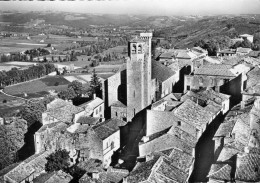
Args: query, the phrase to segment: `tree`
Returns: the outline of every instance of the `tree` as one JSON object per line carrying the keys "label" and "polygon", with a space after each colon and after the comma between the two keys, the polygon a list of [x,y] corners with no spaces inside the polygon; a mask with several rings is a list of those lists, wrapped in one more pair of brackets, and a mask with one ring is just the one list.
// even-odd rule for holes
{"label": "tree", "polygon": [[74,88],[68,88],[68,89],[61,91],[58,93],[58,97],[64,100],[71,100],[75,98],[77,96],[74,90],[72,89]]}
{"label": "tree", "polygon": [[70,155],[69,157],[69,152],[64,149],[63,150],[59,149],[61,150],[58,150],[53,153],[51,153],[47,158],[46,156],[47,162],[45,165],[45,171],[48,172],[52,172],[62,170],[66,172],[69,167],[69,161]]}
{"label": "tree", "polygon": [[77,96],[81,96],[82,94],[83,87],[82,83],[76,80],[75,80],[69,84],[68,87],[68,88],[72,88]]}
{"label": "tree", "polygon": [[101,83],[95,71],[95,69],[93,69],[93,71],[90,83],[91,91],[92,94],[96,93],[98,95],[102,94],[101,93]]}
{"label": "tree", "polygon": [[42,118],[42,113],[46,110],[46,106],[44,100],[36,101],[30,100],[32,101],[27,102],[26,106],[19,112],[21,113],[19,113],[22,118],[27,121],[27,124],[29,128],[32,124],[33,124],[37,122],[41,122]]}
{"label": "tree", "polygon": [[27,131],[27,122],[24,120],[20,118],[9,118],[8,120],[8,124],[2,125],[0,125],[0,138],[1,136],[0,145],[0,169],[4,168],[6,166],[15,162],[17,158],[17,151],[24,146],[24,135]]}

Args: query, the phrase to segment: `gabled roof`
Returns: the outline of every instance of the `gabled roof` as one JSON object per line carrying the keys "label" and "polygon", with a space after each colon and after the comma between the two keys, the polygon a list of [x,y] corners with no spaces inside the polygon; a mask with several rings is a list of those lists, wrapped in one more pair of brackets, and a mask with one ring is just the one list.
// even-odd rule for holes
{"label": "gabled roof", "polygon": [[205,109],[189,99],[186,100],[186,101],[173,111],[176,117],[177,117],[180,119],[190,123],[200,129],[204,128],[204,125],[211,122],[212,118],[214,114],[213,113],[206,110]]}
{"label": "gabled roof", "polygon": [[176,56],[178,59],[193,59],[197,57],[196,54],[193,53],[193,52],[185,50],[186,51],[179,51]]}
{"label": "gabled roof", "polygon": [[46,157],[51,153],[48,151],[46,151],[40,154],[36,154],[30,157],[24,161],[20,164],[5,175],[7,177],[12,180],[17,182],[21,182],[23,181],[29,176],[33,173],[38,173],[42,172],[45,168],[45,164],[47,163]]}
{"label": "gabled roof", "polygon": [[156,136],[156,134],[152,135],[151,138],[149,136],[149,141],[142,143],[139,144],[139,148],[142,148],[142,154],[139,155],[143,156],[154,152],[162,151],[173,147],[178,148],[190,154],[192,153],[192,148],[196,146],[195,145],[197,141],[196,137],[184,131],[177,127],[172,127],[167,130],[169,131],[165,130],[161,133],[160,131]]}
{"label": "gabled roof", "polygon": [[114,133],[119,130],[119,127],[124,126],[127,124],[127,123],[121,120],[117,119],[109,119],[105,121],[101,123],[100,123],[93,127],[93,129],[100,139],[104,140],[105,139]]}
{"label": "gabled roof", "polygon": [[87,116],[83,116],[79,118],[76,122],[77,123],[85,124],[92,125],[96,125],[100,120],[100,118]]}
{"label": "gabled roof", "polygon": [[59,170],[59,171],[52,174],[51,175],[47,180],[43,180],[42,182],[39,178],[37,181],[33,181],[33,182],[38,183],[69,183],[73,178],[72,176],[66,173],[61,170]]}
{"label": "gabled roof", "polygon": [[81,104],[79,107],[88,108],[86,109],[93,110],[94,109],[103,103],[105,102],[101,99],[102,98],[97,97],[96,98],[86,103]]}
{"label": "gabled roof", "polygon": [[[145,162],[137,163],[137,164],[131,173],[129,177],[127,177],[127,182],[131,183],[135,183],[144,181],[151,182],[167,182],[171,183],[180,182],[186,182],[187,179],[189,174],[189,167],[191,166],[193,158],[191,155],[186,153],[181,150],[176,148],[172,148],[164,151],[153,153],[152,153],[146,156],[150,159]],[[171,153],[169,154],[170,155],[163,153],[167,151]]]}
{"label": "gabled roof", "polygon": [[58,121],[71,122],[74,116],[74,114],[76,114],[84,110],[82,109],[84,108],[75,106],[72,104],[67,104],[67,105],[56,108],[53,108],[49,109],[46,111],[47,115],[51,116],[58,120]]}
{"label": "gabled roof", "polygon": [[231,166],[228,164],[226,164],[215,171],[214,173],[212,170],[208,176],[211,179],[218,180],[227,181],[231,180],[231,176],[233,173],[234,178],[236,181],[249,182],[259,182],[260,180],[260,173],[259,169],[260,165],[260,155],[256,154],[248,153],[250,154],[245,153],[241,155],[237,155],[236,165],[235,169]]}
{"label": "gabled roof", "polygon": [[161,82],[165,81],[171,77],[176,74],[174,71],[167,67],[155,61],[153,61],[152,64],[152,76],[153,80],[155,78],[159,80]]}

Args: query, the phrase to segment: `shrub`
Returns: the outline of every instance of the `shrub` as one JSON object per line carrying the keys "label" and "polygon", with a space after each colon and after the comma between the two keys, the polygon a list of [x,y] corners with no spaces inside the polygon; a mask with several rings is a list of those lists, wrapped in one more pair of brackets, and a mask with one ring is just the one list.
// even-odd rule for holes
{"label": "shrub", "polygon": [[59,82],[55,82],[54,86],[58,86],[59,84]]}

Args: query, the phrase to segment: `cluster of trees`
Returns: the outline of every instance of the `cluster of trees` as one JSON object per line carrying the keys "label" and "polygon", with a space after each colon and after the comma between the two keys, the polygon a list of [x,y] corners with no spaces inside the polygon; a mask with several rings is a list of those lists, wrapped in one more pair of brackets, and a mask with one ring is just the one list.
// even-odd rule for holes
{"label": "cluster of trees", "polygon": [[78,182],[79,179],[83,176],[86,171],[84,170],[83,170],[76,165],[72,166],[70,166],[70,159],[69,152],[64,149],[59,149],[52,153],[47,157],[46,158],[47,162],[45,165],[45,171],[49,173],[61,170],[71,175],[72,176],[74,181],[72,182]]}
{"label": "cluster of trees", "polygon": [[54,64],[46,63],[47,64],[42,64],[34,66],[32,66],[27,69],[21,70],[16,69],[18,68],[12,68],[11,70],[7,71],[0,71],[0,86],[6,86],[22,82],[28,81],[34,79],[39,78],[50,73],[55,71],[55,69]]}
{"label": "cluster of trees", "polygon": [[67,89],[59,92],[58,95],[58,97],[64,100],[73,100],[81,97],[82,95],[87,94],[89,95],[87,96],[91,96],[95,93],[97,96],[101,96],[102,94],[101,87],[101,83],[94,69],[92,75],[90,83],[90,88],[85,87],[82,83],[76,80],[72,82],[69,84]]}
{"label": "cluster of trees", "polygon": [[19,116],[23,119],[27,121],[27,126],[29,127],[35,123],[41,123],[42,119],[42,114],[46,109],[47,111],[47,104],[51,102],[51,101],[55,99],[52,97],[45,97],[44,99],[36,100],[32,100],[34,99],[27,101],[27,102],[24,108],[19,112],[18,116]]}
{"label": "cluster of trees", "polygon": [[194,46],[198,46],[202,48],[207,50],[210,57],[211,56],[215,56],[218,50],[221,49],[229,48],[231,45],[231,39],[227,36],[213,36],[215,37],[210,37],[206,39],[202,39],[196,42]]}
{"label": "cluster of trees", "polygon": [[74,81],[69,84],[67,89],[59,92],[58,95],[58,97],[64,100],[72,100],[74,99],[82,96],[82,94],[86,94],[88,91],[86,87],[84,87],[82,83],[76,80]]}
{"label": "cluster of trees", "polygon": [[27,131],[27,123],[24,119],[18,118],[11,118],[7,120],[9,124],[1,125],[0,126],[0,169],[1,169],[13,163],[17,160],[17,153],[19,149],[23,147],[24,143],[24,135]]}

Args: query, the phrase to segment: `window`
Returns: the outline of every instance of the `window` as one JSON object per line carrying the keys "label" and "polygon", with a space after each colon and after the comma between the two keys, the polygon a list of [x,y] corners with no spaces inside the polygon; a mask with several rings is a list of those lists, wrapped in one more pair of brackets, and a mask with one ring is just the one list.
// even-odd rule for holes
{"label": "window", "polygon": [[135,90],[133,93],[133,97],[135,98]]}
{"label": "window", "polygon": [[112,140],[111,145],[111,149],[115,148],[114,147],[114,142]]}
{"label": "window", "polygon": [[258,172],[258,167],[255,167],[255,172]]}
{"label": "window", "polygon": [[133,55],[134,54],[136,53],[136,45],[134,44],[133,43],[131,51]]}
{"label": "window", "polygon": [[142,53],[142,46],[140,44],[138,47],[138,53]]}
{"label": "window", "polygon": [[94,110],[96,111],[96,114],[98,114],[98,109]]}
{"label": "window", "polygon": [[117,112],[115,112],[115,116],[117,116]]}
{"label": "window", "polygon": [[101,112],[102,108],[102,106],[99,107],[99,112]]}
{"label": "window", "polygon": [[181,121],[178,121],[178,126],[181,126]]}
{"label": "window", "polygon": [[187,86],[187,90],[190,90],[190,86],[188,84]]}

